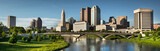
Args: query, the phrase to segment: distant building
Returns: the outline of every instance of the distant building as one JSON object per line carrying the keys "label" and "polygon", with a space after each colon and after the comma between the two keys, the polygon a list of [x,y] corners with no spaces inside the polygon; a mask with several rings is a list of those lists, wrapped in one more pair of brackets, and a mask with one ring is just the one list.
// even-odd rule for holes
{"label": "distant building", "polygon": [[125,28],[129,27],[129,22],[127,22],[127,16],[120,16],[122,17],[117,17],[117,25],[120,25],[119,29],[120,28]]}
{"label": "distant building", "polygon": [[109,23],[116,24],[116,20],[112,15],[109,19]]}
{"label": "distant building", "polygon": [[35,19],[32,19],[31,23],[30,21],[30,26],[35,27],[36,21]]}
{"label": "distant building", "polygon": [[84,31],[89,30],[89,24],[86,22],[84,21],[80,22],[82,21],[78,22],[75,22],[73,25],[73,31]]}
{"label": "distant building", "polygon": [[71,16],[68,20],[69,23],[72,24],[77,21],[72,17]]}
{"label": "distant building", "polygon": [[112,30],[112,27],[108,25],[96,25],[96,31],[108,30]]}
{"label": "distant building", "polygon": [[91,25],[93,26],[97,25],[100,25],[100,19],[101,21],[100,12],[100,8],[98,6],[94,5],[91,9]]}
{"label": "distant building", "polygon": [[64,10],[62,10],[61,15],[61,21],[56,28],[56,31],[66,31],[66,25],[65,18],[65,14]]}
{"label": "distant building", "polygon": [[81,8],[80,16],[80,18],[81,16],[80,21],[85,21],[89,23],[90,26],[91,22],[91,8],[90,7],[86,7],[86,10],[85,8]]}
{"label": "distant building", "polygon": [[44,26],[43,25],[42,30],[47,30],[47,28],[48,27]]}
{"label": "distant building", "polygon": [[8,16],[7,21],[7,26],[8,28],[13,27],[17,26],[16,25],[16,16]]}
{"label": "distant building", "polygon": [[159,28],[160,26],[160,24],[154,24],[153,27],[155,29]]}
{"label": "distant building", "polygon": [[[66,22],[66,30],[68,31],[73,30],[73,24],[71,24],[68,22]],[[71,27],[71,25],[72,25],[72,26]]]}
{"label": "distant building", "polygon": [[148,8],[142,8],[134,10],[134,28],[137,29],[138,29],[142,31],[149,31],[153,30],[153,10],[152,10]]}
{"label": "distant building", "polygon": [[101,25],[105,24],[105,21],[103,20],[101,20]]}
{"label": "distant building", "polygon": [[56,31],[56,28],[51,27],[51,31]]}
{"label": "distant building", "polygon": [[38,17],[36,21],[35,27],[39,29],[43,28],[42,27],[42,21],[40,17]]}

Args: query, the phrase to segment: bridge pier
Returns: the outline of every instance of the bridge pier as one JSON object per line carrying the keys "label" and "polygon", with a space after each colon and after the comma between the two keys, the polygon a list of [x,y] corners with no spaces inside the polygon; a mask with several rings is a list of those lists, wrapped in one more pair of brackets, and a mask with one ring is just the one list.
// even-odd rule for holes
{"label": "bridge pier", "polygon": [[102,40],[107,40],[104,38],[102,38]]}

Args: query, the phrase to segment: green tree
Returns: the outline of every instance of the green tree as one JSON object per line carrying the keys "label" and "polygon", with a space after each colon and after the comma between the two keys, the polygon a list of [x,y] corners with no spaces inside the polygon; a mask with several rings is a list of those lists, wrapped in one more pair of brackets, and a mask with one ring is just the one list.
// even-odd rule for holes
{"label": "green tree", "polygon": [[37,42],[38,39],[38,35],[35,35],[35,39]]}
{"label": "green tree", "polygon": [[131,36],[133,40],[135,37],[135,35],[133,34]]}
{"label": "green tree", "polygon": [[26,37],[22,37],[22,40],[25,41],[26,41]]}
{"label": "green tree", "polygon": [[40,35],[38,35],[38,41],[41,41],[42,40]]}
{"label": "green tree", "polygon": [[42,30],[41,33],[46,33],[47,31],[46,30]]}
{"label": "green tree", "polygon": [[11,44],[17,43],[17,33],[15,31],[11,36],[9,40],[9,43],[13,43]]}
{"label": "green tree", "polygon": [[28,38],[32,39],[33,38],[31,33],[30,33]]}
{"label": "green tree", "polygon": [[50,39],[51,39],[51,35],[47,35],[47,38]]}
{"label": "green tree", "polygon": [[0,22],[0,35],[1,37],[1,33],[4,31],[3,28],[4,26],[2,22]]}
{"label": "green tree", "polygon": [[141,36],[143,35],[139,34],[137,39],[139,40],[143,37]]}
{"label": "green tree", "polygon": [[43,34],[42,37],[44,39],[46,39],[46,34]]}
{"label": "green tree", "polygon": [[32,39],[28,37],[27,40],[27,42],[30,42],[31,40]]}
{"label": "green tree", "polygon": [[26,30],[26,33],[30,33],[32,31],[30,30]]}
{"label": "green tree", "polygon": [[39,33],[41,33],[41,30],[37,28],[36,31]]}
{"label": "green tree", "polygon": [[2,34],[2,39],[5,39],[7,35],[4,31]]}
{"label": "green tree", "polygon": [[145,35],[147,37],[149,37],[149,32],[146,32]]}
{"label": "green tree", "polygon": [[159,28],[158,26],[157,31],[160,31],[160,27]]}

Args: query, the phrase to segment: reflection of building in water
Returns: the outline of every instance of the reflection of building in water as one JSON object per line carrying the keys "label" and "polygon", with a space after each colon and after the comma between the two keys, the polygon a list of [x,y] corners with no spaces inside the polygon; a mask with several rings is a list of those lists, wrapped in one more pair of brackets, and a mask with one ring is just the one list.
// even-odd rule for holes
{"label": "reflection of building in water", "polygon": [[77,42],[77,39],[75,39],[79,36],[75,36],[69,35],[67,36],[63,36],[66,42],[67,41],[69,43],[73,43]]}

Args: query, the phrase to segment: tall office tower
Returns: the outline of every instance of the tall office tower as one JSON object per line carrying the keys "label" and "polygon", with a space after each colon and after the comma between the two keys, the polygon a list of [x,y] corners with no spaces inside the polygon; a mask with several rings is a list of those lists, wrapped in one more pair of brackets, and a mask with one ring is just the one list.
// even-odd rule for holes
{"label": "tall office tower", "polygon": [[105,21],[103,20],[101,20],[101,25],[105,24]]}
{"label": "tall office tower", "polygon": [[31,23],[30,21],[30,26],[35,27],[36,21],[35,19],[32,19]]}
{"label": "tall office tower", "polygon": [[93,26],[97,25],[100,25],[100,19],[101,21],[100,12],[100,8],[98,6],[94,5],[91,9],[91,25]]}
{"label": "tall office tower", "polygon": [[81,7],[80,17],[81,15],[80,21],[85,21],[89,23],[90,26],[91,22],[91,8],[90,7],[86,7],[86,9],[82,8]]}
{"label": "tall office tower", "polygon": [[66,31],[66,24],[65,19],[65,15],[64,8],[61,13],[61,21],[56,28],[56,31]]}
{"label": "tall office tower", "polygon": [[112,15],[109,19],[109,23],[116,24],[116,20]]}
{"label": "tall office tower", "polygon": [[127,16],[120,16],[122,17],[117,17],[117,25],[118,25],[122,26],[119,28],[126,28],[130,25],[128,23],[130,22],[127,22]]}
{"label": "tall office tower", "polygon": [[134,28],[137,29],[141,30],[142,31],[151,31],[153,28],[153,10],[152,10],[148,8],[142,8],[134,10]]}
{"label": "tall office tower", "polygon": [[82,8],[81,7],[80,16],[80,21],[84,21],[84,10],[86,9]]}
{"label": "tall office tower", "polygon": [[35,27],[39,29],[43,28],[42,27],[42,21],[40,17],[38,17],[36,21]]}
{"label": "tall office tower", "polygon": [[13,27],[17,26],[16,25],[16,16],[8,16],[7,20],[8,18],[7,22],[8,28]]}
{"label": "tall office tower", "polygon": [[72,17],[70,17],[67,21],[71,24],[72,24],[77,21]]}

